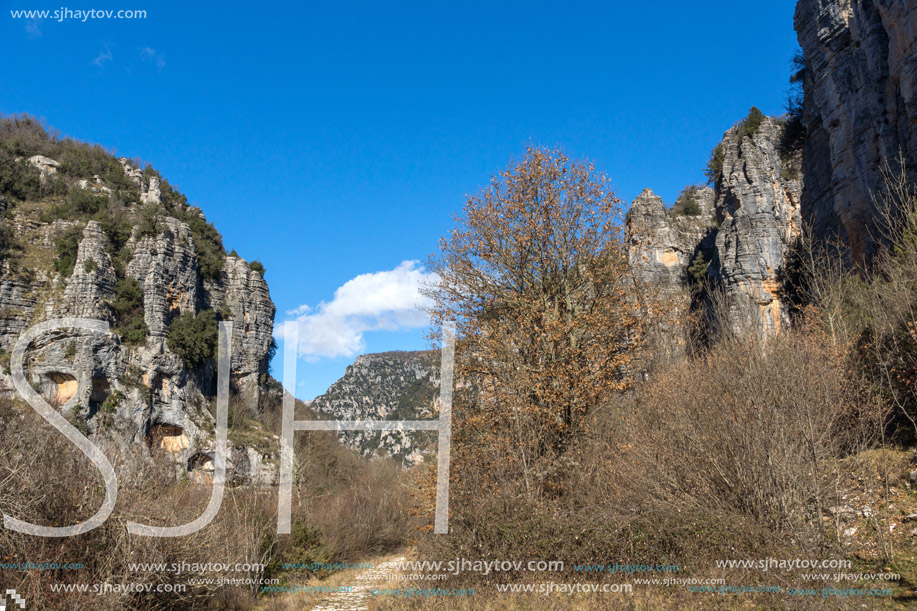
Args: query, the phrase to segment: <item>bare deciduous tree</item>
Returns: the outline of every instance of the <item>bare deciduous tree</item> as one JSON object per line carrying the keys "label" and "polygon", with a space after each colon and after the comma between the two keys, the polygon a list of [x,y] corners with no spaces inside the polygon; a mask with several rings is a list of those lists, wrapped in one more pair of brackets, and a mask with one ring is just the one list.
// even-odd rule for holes
{"label": "bare deciduous tree", "polygon": [[430,262],[441,282],[428,290],[434,304],[432,311],[435,328],[445,320],[456,320],[459,340],[457,344],[456,461],[473,458],[489,485],[496,485],[501,470],[518,478],[528,498],[538,498],[555,461],[585,421],[585,416],[612,393],[627,387],[635,348],[642,338],[642,323],[622,231],[621,205],[607,178],[588,163],[573,162],[561,151],[530,148],[524,158],[497,176],[479,196],[469,197],[455,229],[440,241],[440,254]]}

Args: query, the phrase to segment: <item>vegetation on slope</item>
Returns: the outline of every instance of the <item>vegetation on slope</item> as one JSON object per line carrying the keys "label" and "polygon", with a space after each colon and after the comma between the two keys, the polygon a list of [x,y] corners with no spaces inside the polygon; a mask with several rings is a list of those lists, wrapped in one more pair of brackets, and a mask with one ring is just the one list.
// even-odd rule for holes
{"label": "vegetation on slope", "polygon": [[[717,566],[717,561],[739,558],[848,558],[863,572],[899,572],[901,577],[884,583],[858,581],[844,586],[890,588],[889,606],[909,600],[917,552],[906,525],[917,507],[906,446],[913,437],[917,415],[917,332],[914,328],[917,293],[917,195],[907,177],[890,178],[885,200],[887,249],[868,270],[852,270],[838,263],[843,258],[813,243],[801,244],[796,267],[795,327],[769,339],[722,322],[729,313],[714,307],[711,339],[665,356],[650,342],[642,359],[638,341],[628,344],[633,365],[609,377],[589,379],[589,390],[598,400],[584,403],[576,427],[564,426],[564,413],[543,421],[538,375],[563,347],[543,341],[547,328],[529,312],[563,312],[570,302],[556,304],[546,282],[570,263],[540,243],[540,226],[563,227],[577,204],[563,198],[537,222],[503,222],[498,207],[477,217],[482,198],[470,200],[457,233],[483,263],[470,265],[453,237],[442,240],[438,271],[450,287],[434,297],[442,316],[457,316],[463,330],[458,347],[449,535],[422,537],[418,551],[423,558],[497,558],[558,560],[569,566],[584,563],[678,564],[682,577],[739,579],[738,573]],[[538,200],[512,197],[516,192],[550,194],[539,173],[519,171],[522,163],[496,178],[493,189],[524,210]],[[490,270],[509,260],[521,271],[532,252],[549,254],[536,264],[552,272],[547,277],[520,271],[520,281],[501,285],[460,275],[465,270]],[[828,579],[743,571],[742,584],[819,588],[839,585]],[[544,576],[512,571],[486,577],[470,573],[454,576],[439,586],[486,588],[486,584],[543,581]],[[705,602],[673,588],[653,588],[652,606]],[[748,595],[748,603],[760,608],[785,608],[786,595]],[[418,479],[431,513],[436,474],[431,466]],[[576,580],[620,582],[622,575],[578,574]],[[497,375],[503,368],[525,372],[520,385]],[[571,257],[585,266],[596,249],[574,249]],[[530,307],[521,288],[531,290],[542,309]],[[812,598],[791,601],[802,609],[822,603]],[[558,244],[573,243],[554,230],[546,234]],[[415,608],[409,602],[388,604],[387,608]],[[512,325],[513,334],[499,334],[503,325]],[[562,446],[550,443],[567,430]],[[561,378],[550,392],[567,389]],[[683,325],[711,324],[688,318]],[[487,342],[499,338],[503,352]]]}
{"label": "vegetation on slope", "polygon": [[[142,171],[145,180],[160,179],[161,205],[139,205],[140,192],[114,153],[99,146],[61,137],[30,116],[0,116],[0,196],[5,197],[12,208],[23,202],[42,202],[40,217],[41,221],[70,220],[84,222],[91,219],[101,223],[113,246],[113,254],[125,263],[122,249],[135,226],[140,226],[140,236],[157,234],[156,216],[170,216],[189,224],[198,253],[200,274],[205,278],[217,278],[221,272],[225,253],[221,235],[203,216],[199,209],[189,206],[186,198],[149,165]],[[36,154],[47,157],[61,163],[56,173],[42,181],[39,170],[25,161]],[[55,269],[66,276],[72,269],[67,244],[60,247],[64,254],[59,254]],[[106,187],[111,192],[98,192],[78,185],[80,179]],[[140,163],[132,160],[131,165],[136,168]]]}

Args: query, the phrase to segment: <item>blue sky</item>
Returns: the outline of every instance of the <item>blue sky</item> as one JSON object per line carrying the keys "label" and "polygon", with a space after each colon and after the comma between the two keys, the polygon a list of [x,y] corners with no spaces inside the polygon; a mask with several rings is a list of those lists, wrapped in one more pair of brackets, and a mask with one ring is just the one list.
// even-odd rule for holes
{"label": "blue sky", "polygon": [[423,348],[422,323],[410,310],[423,261],[452,223],[467,194],[475,193],[529,145],[560,145],[573,157],[587,157],[611,176],[620,197],[629,202],[647,186],[671,203],[684,185],[700,181],[707,156],[726,130],[755,104],[768,114],[782,114],[796,41],[792,26],[794,0],[618,3],[604,2],[391,2],[277,3],[100,1],[68,9],[146,9],[146,19],[31,20],[11,18],[10,9],[61,9],[61,3],[1,2],[0,28],[0,113],[33,113],[66,135],[100,144],[152,163],[217,225],[227,245],[246,258],[262,260],[278,311],[277,322],[302,315],[318,339],[302,347],[297,395],[308,399],[326,390],[358,352]]}

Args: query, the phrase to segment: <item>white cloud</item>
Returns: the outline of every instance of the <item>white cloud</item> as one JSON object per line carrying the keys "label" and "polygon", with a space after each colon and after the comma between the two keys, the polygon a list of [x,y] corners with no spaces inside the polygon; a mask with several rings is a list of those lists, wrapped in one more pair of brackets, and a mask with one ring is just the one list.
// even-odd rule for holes
{"label": "white cloud", "polygon": [[28,36],[33,39],[36,38],[41,37],[43,33],[41,29],[41,21],[38,19],[32,19],[27,21],[25,25],[25,29]]}
{"label": "white cloud", "polygon": [[105,63],[112,60],[113,58],[112,54],[108,45],[103,45],[105,50],[101,52],[93,61],[92,63],[98,67],[103,67]]}
{"label": "white cloud", "polygon": [[[428,272],[416,261],[404,261],[393,270],[363,274],[353,278],[337,289],[331,302],[321,302],[316,308],[303,305],[286,313],[300,323],[298,353],[311,360],[356,355],[366,348],[362,336],[366,331],[383,330],[393,331],[423,327],[429,322],[425,309],[429,302],[420,292],[420,288],[435,281],[437,276]],[[275,337],[284,340],[284,325],[277,325]]]}
{"label": "white cloud", "polygon": [[165,65],[165,60],[162,54],[157,52],[154,48],[146,47],[143,47],[140,52],[141,57],[144,61],[148,61],[154,63],[158,70],[162,70]]}
{"label": "white cloud", "polygon": [[311,311],[313,309],[309,305],[303,304],[294,309],[286,311],[286,315],[296,317],[305,314]]}

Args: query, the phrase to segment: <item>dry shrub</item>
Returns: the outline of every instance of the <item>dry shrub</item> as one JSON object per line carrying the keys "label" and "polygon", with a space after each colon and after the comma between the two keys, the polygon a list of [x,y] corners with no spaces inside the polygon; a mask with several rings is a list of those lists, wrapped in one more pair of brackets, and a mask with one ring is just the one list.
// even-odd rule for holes
{"label": "dry shrub", "polygon": [[308,524],[319,531],[334,560],[350,562],[397,549],[405,544],[412,531],[407,509],[410,500],[406,474],[391,458],[368,460],[361,458],[356,452],[339,444],[333,433],[299,433],[297,444],[297,497],[301,513]]}
{"label": "dry shrub", "polygon": [[[245,608],[253,599],[257,586],[190,585],[190,578],[260,578],[260,571],[196,574],[189,572],[176,574],[169,570],[131,570],[128,563],[267,563],[270,559],[277,497],[249,489],[226,489],[220,514],[209,526],[189,536],[172,538],[145,537],[127,534],[126,521],[157,525],[180,525],[198,517],[208,502],[211,487],[187,481],[176,482],[174,467],[168,460],[154,460],[137,452],[103,447],[119,474],[119,494],[115,511],[103,525],[83,535],[60,538],[35,537],[0,528],[0,556],[7,562],[81,562],[85,567],[80,570],[28,571],[1,571],[0,578],[5,588],[14,588],[26,597],[30,609],[130,609]],[[28,409],[3,405],[0,420],[0,510],[33,523],[49,525],[72,525],[89,517],[97,510],[104,495],[100,475],[76,448]],[[49,583],[96,584],[186,584],[184,593],[102,594],[52,593]]]}
{"label": "dry shrub", "polygon": [[868,446],[877,437],[885,412],[845,365],[845,354],[831,346],[819,332],[795,330],[763,342],[751,334],[725,340],[706,353],[658,374],[636,394],[630,408],[621,414],[624,433],[617,447],[619,468],[613,470],[626,495],[655,506],[691,513],[745,517],[775,532],[789,532],[811,543],[821,541],[819,528],[825,507],[836,500],[835,459]]}
{"label": "dry shrub", "polygon": [[[202,513],[210,497],[212,487],[176,477],[176,465],[165,455],[102,445],[119,476],[119,493],[115,513],[101,526],[79,537],[39,538],[0,529],[0,559],[5,562],[83,562],[83,570],[0,572],[0,583],[25,595],[31,609],[248,609],[254,604],[260,586],[189,585],[184,593],[154,593],[124,596],[51,593],[50,583],[188,584],[190,578],[247,578],[278,577],[285,582],[296,578],[283,570],[280,563],[356,561],[403,546],[412,531],[405,509],[409,499],[404,471],[391,460],[366,460],[339,444],[332,433],[298,433],[293,535],[281,536],[276,533],[277,492],[275,488],[226,487],[220,512],[211,524],[190,536],[171,538],[153,538],[127,534],[126,521],[155,525],[176,525],[190,522]],[[100,474],[80,452],[28,408],[4,403],[0,408],[0,506],[4,513],[38,524],[55,525],[75,524],[94,514],[104,495]],[[131,571],[128,563],[230,563],[264,564],[266,571],[194,574],[165,571]],[[270,408],[262,417],[272,423],[274,410]]]}
{"label": "dry shrub", "polygon": [[468,198],[454,229],[440,240],[439,253],[430,259],[430,268],[440,280],[427,289],[435,337],[443,324],[453,320],[457,327],[454,421],[456,440],[454,464],[467,463],[484,481],[471,483],[472,491],[491,491],[512,482],[531,502],[542,495],[556,463],[583,425],[590,411],[610,393],[629,385],[628,371],[633,369],[634,346],[644,335],[640,304],[633,296],[633,285],[623,233],[621,204],[607,177],[587,161],[570,160],[562,151],[530,147],[523,158],[496,176],[480,194]]}
{"label": "dry shrub", "polygon": [[875,196],[874,206],[878,213],[870,229],[871,239],[878,247],[868,261],[853,262],[854,258],[843,241],[817,239],[807,226],[789,256],[786,284],[791,288],[788,300],[797,311],[817,310],[817,320],[834,345],[850,345],[850,362],[894,410],[888,433],[900,441],[912,441],[917,433],[917,289],[917,187],[901,157],[895,163],[895,169],[886,161],[881,169],[884,180],[882,191]]}
{"label": "dry shrub", "polygon": [[[466,480],[453,497],[449,536],[422,538],[420,552],[423,557],[557,559],[569,564],[594,562],[674,563],[690,570],[713,564],[714,559],[791,554],[824,550],[835,544],[836,525],[827,519],[827,507],[838,505],[852,475],[840,469],[838,459],[872,446],[880,435],[885,409],[849,370],[845,353],[832,346],[818,330],[799,330],[763,342],[751,334],[723,338],[707,351],[657,371],[632,391],[599,410],[553,474],[550,494],[532,502],[513,492],[512,482],[486,495],[461,494],[484,476],[460,467],[452,477]],[[514,579],[506,573],[489,579]]]}
{"label": "dry shrub", "polygon": [[[297,432],[294,439],[295,449],[292,534],[277,537],[275,543],[276,558],[268,571],[286,581],[294,577],[282,574],[281,563],[353,562],[404,547],[413,531],[413,524],[407,510],[411,502],[408,486],[410,476],[390,458],[367,460],[355,451],[339,443],[336,434],[331,432]],[[263,396],[259,419],[269,431],[280,434],[282,388],[271,379],[270,390]],[[297,400],[295,413],[298,420],[317,420],[319,416]],[[315,571],[323,578],[327,572]]]}

